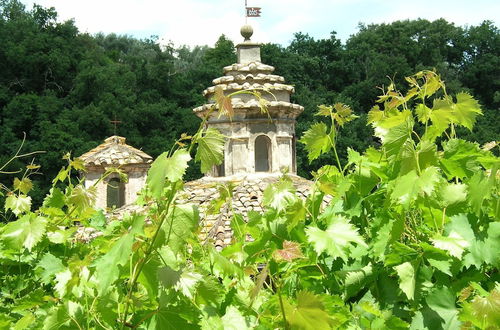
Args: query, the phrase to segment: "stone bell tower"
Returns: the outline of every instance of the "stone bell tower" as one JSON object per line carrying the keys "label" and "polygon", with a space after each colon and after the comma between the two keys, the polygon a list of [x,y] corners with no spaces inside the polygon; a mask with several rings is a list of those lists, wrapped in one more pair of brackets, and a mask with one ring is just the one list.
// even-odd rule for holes
{"label": "stone bell tower", "polygon": [[[261,94],[261,100],[249,93],[243,93],[232,96],[231,102],[234,112],[233,118],[219,115],[217,111],[211,112],[207,121],[207,125],[216,129],[227,137],[225,145],[223,163],[212,170],[211,177],[227,177],[254,174],[277,174],[286,168],[290,174],[296,174],[295,124],[296,118],[303,110],[302,106],[290,102],[290,96],[294,91],[294,87],[284,83],[284,77],[272,74],[274,67],[261,63],[260,44],[250,41],[253,31],[252,26],[244,25],[240,31],[245,40],[236,46],[238,63],[228,66],[224,68],[224,76],[213,80],[214,86],[208,88],[204,91],[204,95],[210,102],[193,110],[199,117],[204,118],[214,105],[213,98],[217,88],[221,88],[226,96],[232,93],[242,91],[255,91]],[[262,113],[260,105],[263,98],[266,102],[267,113]]]}

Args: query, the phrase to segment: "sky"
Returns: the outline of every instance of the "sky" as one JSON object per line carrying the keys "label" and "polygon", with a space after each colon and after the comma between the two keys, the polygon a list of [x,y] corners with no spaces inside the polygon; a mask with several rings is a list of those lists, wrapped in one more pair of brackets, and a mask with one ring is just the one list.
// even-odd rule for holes
{"label": "sky", "polygon": [[[294,33],[299,32],[306,33],[317,39],[329,38],[333,30],[344,43],[352,34],[357,33],[359,23],[388,23],[398,20],[422,18],[432,20],[443,18],[460,26],[478,25],[485,20],[490,20],[498,27],[500,23],[500,0],[397,0],[247,0],[248,7],[261,7],[261,18],[248,18],[248,23],[254,27],[253,41],[277,43],[286,46],[293,40]],[[73,19],[81,32],[126,34],[141,39],[157,35],[162,43],[173,42],[175,46],[213,45],[221,35],[225,35],[236,43],[242,41],[239,31],[245,20],[244,14],[245,0],[52,0],[21,0],[30,10],[34,2],[44,7],[55,7],[61,21]]]}

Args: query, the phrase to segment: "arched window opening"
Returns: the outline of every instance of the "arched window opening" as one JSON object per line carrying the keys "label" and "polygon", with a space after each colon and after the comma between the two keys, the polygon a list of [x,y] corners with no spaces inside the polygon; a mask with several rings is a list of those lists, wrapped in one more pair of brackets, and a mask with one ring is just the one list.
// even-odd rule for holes
{"label": "arched window opening", "polygon": [[224,177],[225,175],[225,165],[224,158],[222,162],[220,165],[215,165],[214,168],[214,176],[217,177]]}
{"label": "arched window opening", "polygon": [[271,168],[271,140],[266,135],[261,135],[256,138],[255,143],[255,172],[269,172]]}
{"label": "arched window opening", "polygon": [[119,208],[125,204],[125,186],[123,182],[118,178],[111,178],[107,184],[107,208],[114,208],[112,207]]}

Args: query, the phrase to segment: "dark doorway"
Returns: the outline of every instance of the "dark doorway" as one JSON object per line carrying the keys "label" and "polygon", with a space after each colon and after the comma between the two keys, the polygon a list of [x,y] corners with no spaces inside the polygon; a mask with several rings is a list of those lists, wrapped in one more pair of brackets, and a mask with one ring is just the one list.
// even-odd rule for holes
{"label": "dark doorway", "polygon": [[256,138],[255,143],[255,172],[269,172],[271,168],[271,140],[266,135],[261,135]]}
{"label": "dark doorway", "polygon": [[118,178],[113,178],[108,181],[107,186],[107,208],[114,208],[112,207],[119,208],[125,204],[125,186],[123,182]]}

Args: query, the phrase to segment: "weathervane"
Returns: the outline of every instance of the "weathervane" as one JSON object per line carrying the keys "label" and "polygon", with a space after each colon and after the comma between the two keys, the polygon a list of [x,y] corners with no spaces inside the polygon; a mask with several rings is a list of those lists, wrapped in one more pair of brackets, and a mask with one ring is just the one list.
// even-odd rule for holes
{"label": "weathervane", "polygon": [[247,18],[250,17],[260,17],[261,12],[261,8],[259,7],[248,7],[247,2],[247,0],[245,0],[245,11],[246,9],[245,18],[245,23],[247,23]]}

